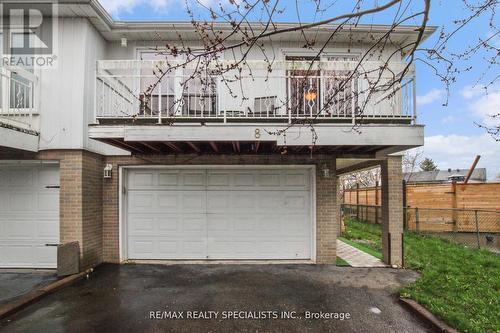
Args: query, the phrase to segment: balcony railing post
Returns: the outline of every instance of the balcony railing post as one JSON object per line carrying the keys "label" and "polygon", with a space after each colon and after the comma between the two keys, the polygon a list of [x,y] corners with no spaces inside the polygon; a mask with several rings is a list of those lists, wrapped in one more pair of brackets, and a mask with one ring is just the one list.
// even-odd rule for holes
{"label": "balcony railing post", "polygon": [[2,92],[2,113],[7,116],[10,112],[10,84],[11,72],[6,69],[7,68],[2,67],[1,69],[0,67],[1,72],[2,88],[1,94]]}
{"label": "balcony railing post", "polygon": [[33,81],[30,81],[28,87],[29,91],[26,95],[28,96],[29,100],[26,106],[29,110],[29,120],[30,128],[33,124],[33,120],[34,106],[34,87],[35,85]]}
{"label": "balcony railing post", "polygon": [[98,86],[99,86],[98,82],[99,82],[98,70],[97,65],[98,67],[98,62],[96,65],[95,73],[94,71],[95,79],[95,89],[94,108],[94,116],[93,123],[97,124],[97,120],[98,112],[97,113],[99,99],[98,90]]}
{"label": "balcony railing post", "polygon": [[285,80],[288,81],[287,86],[287,105],[288,119],[288,123],[291,124],[292,120],[292,101],[291,88],[292,80],[287,77],[286,76]]}
{"label": "balcony railing post", "polygon": [[158,124],[161,124],[162,122],[162,87],[161,80],[158,85]]}
{"label": "balcony railing post", "polygon": [[[216,89],[217,93],[216,100],[215,117],[218,117],[221,110],[221,104],[222,106],[221,99],[221,88],[224,82],[222,76],[219,76],[216,82],[217,82]],[[223,115],[224,119],[224,123],[226,123],[226,116],[225,111],[223,111],[224,113]]]}

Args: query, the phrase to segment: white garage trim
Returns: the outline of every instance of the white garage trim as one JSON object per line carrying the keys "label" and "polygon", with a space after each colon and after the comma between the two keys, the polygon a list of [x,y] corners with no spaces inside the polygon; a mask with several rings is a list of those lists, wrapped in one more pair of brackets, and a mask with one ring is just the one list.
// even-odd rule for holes
{"label": "white garage trim", "polygon": [[[314,165],[171,165],[167,166],[157,165],[139,165],[135,166],[119,166],[119,244],[120,262],[129,260],[128,245],[127,214],[128,216],[126,201],[127,197],[123,195],[124,191],[124,187],[127,188],[128,171],[136,169],[149,169],[160,170],[164,169],[187,170],[222,170],[226,169],[237,170],[289,170],[300,169],[309,171],[310,191],[311,227],[310,234],[310,258],[306,261],[311,262],[316,262],[316,168]],[[220,260],[208,259],[200,262],[233,261],[235,260]],[[186,260],[190,262],[195,262],[201,260]],[[252,260],[245,260],[245,262],[251,262]],[[267,262],[273,261],[271,260],[264,260]],[[181,260],[174,260],[177,262]]]}

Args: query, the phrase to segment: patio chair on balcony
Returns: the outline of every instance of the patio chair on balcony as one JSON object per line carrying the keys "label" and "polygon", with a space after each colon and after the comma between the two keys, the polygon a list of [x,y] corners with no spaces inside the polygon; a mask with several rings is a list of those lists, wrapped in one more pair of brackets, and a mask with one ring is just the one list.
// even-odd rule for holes
{"label": "patio chair on balcony", "polygon": [[266,96],[264,97],[258,97],[254,98],[254,106],[252,111],[249,107],[247,115],[249,117],[257,117],[264,118],[273,117],[277,116],[277,112],[280,108],[276,106],[276,102],[277,96]]}

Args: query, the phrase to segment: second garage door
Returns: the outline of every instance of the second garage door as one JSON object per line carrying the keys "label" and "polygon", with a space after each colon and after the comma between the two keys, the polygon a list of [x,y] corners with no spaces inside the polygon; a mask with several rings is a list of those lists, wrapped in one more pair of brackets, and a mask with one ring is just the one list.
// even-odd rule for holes
{"label": "second garage door", "polygon": [[57,245],[59,241],[59,166],[50,164],[35,164],[31,165],[26,162],[12,165],[0,165],[0,267],[15,268],[56,268],[57,254]]}
{"label": "second garage door", "polygon": [[127,172],[126,185],[126,242],[128,259],[311,259],[313,241],[312,196],[312,169],[304,167],[295,169],[194,169],[188,170],[156,169],[132,169]]}

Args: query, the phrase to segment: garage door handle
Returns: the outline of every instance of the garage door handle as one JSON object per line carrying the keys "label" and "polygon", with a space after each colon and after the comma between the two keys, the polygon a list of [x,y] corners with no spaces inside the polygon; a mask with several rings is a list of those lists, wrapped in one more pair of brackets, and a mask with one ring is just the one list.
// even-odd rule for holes
{"label": "garage door handle", "polygon": [[50,244],[45,244],[45,246],[52,247],[56,247],[60,244],[48,243]]}
{"label": "garage door handle", "polygon": [[44,188],[51,189],[60,189],[60,186],[58,185],[49,185]]}

